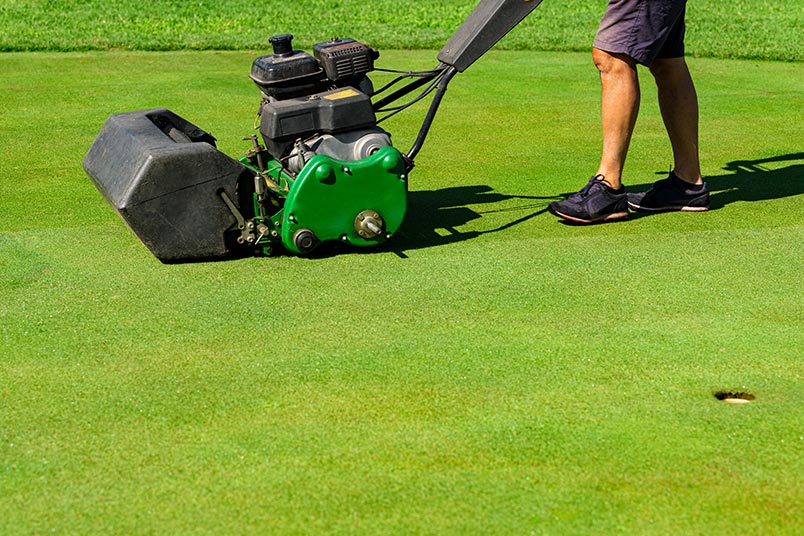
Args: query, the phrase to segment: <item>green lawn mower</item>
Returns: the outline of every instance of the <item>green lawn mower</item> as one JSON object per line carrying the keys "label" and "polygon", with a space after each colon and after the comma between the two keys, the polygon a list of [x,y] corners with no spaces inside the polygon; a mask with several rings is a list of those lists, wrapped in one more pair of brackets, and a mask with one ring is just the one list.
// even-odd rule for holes
{"label": "green lawn mower", "polygon": [[[309,254],[321,243],[334,241],[360,247],[376,246],[393,237],[402,224],[407,208],[408,177],[451,79],[473,63],[538,6],[541,0],[482,0],[438,54],[439,66],[424,72],[400,72],[397,78],[376,91],[369,77],[379,56],[378,50],[349,38],[337,38],[314,45],[312,55],[292,48],[292,35],[278,35],[269,39],[274,53],[254,60],[250,77],[260,89],[259,134],[247,137],[253,147],[238,161],[217,150],[213,136],[168,109],[153,109],[113,115],[106,122],[84,159],[84,168],[98,190],[147,247],[162,262],[186,262],[288,252],[300,255]],[[384,119],[431,95],[430,106],[412,148],[404,154],[392,145],[391,134],[378,126],[378,114]]]}

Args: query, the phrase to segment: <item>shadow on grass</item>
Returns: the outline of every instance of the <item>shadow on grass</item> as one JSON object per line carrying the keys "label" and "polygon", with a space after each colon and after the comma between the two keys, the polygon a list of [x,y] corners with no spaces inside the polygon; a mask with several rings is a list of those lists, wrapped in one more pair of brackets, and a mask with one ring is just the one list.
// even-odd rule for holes
{"label": "shadow on grass", "polygon": [[[726,173],[721,175],[703,177],[710,191],[710,210],[716,210],[736,201],[762,201],[795,196],[804,194],[804,152],[754,160],[738,160],[730,162],[722,168]],[[643,191],[651,185],[647,184],[628,189],[634,191]],[[782,167],[773,166],[777,164],[796,161],[800,162]],[[638,213],[639,217],[655,215],[650,213]],[[657,175],[666,176],[667,172],[657,172]]]}
{"label": "shadow on grass", "polygon": [[[471,239],[481,235],[505,231],[546,212],[548,203],[561,198],[561,196],[540,197],[536,196],[508,195],[494,192],[492,187],[481,185],[444,188],[439,190],[410,192],[408,198],[408,211],[401,229],[391,241],[381,249],[388,251],[392,251],[403,257],[402,251],[443,245]],[[526,215],[516,217],[496,228],[479,231],[460,231],[458,228],[487,214],[508,212],[521,214],[524,210]],[[510,200],[521,200],[521,203],[503,208],[496,208],[490,205]]]}
{"label": "shadow on grass", "polygon": [[[718,209],[736,201],[759,201],[784,198],[804,194],[804,152],[796,153],[763,159],[753,160],[739,160],[730,162],[723,168],[728,174],[705,178],[711,193],[711,209]],[[777,168],[768,168],[769,165],[795,161],[799,163]]]}

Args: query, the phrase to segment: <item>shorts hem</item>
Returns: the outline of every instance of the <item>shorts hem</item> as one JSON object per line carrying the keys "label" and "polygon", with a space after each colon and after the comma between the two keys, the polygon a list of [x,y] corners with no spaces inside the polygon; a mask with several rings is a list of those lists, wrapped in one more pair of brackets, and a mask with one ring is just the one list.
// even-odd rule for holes
{"label": "shorts hem", "polygon": [[620,44],[616,44],[595,40],[593,43],[593,47],[604,51],[611,54],[622,54],[627,56],[642,65],[649,67],[650,63],[645,54],[641,54],[632,50],[628,46]]}

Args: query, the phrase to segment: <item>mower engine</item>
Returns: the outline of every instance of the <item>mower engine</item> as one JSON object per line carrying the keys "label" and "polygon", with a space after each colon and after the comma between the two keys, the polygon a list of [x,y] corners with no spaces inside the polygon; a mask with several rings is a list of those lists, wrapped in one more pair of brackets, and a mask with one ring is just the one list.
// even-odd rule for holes
{"label": "mower engine", "polygon": [[390,145],[390,135],[376,126],[376,119],[370,99],[374,87],[366,74],[373,70],[373,62],[379,55],[378,51],[351,39],[336,38],[329,42],[317,44],[314,48],[315,57],[304,52],[291,49],[292,36],[287,34],[270,38],[275,54],[259,57],[254,61],[250,77],[262,91],[260,131],[270,154],[286,162],[288,170],[294,173],[301,171],[308,157],[320,154],[346,160],[359,160],[372,154],[382,147]]}
{"label": "mower engine", "polygon": [[379,127],[371,99],[374,87],[366,74],[373,70],[378,51],[351,39],[336,39],[314,45],[314,56],[292,48],[292,35],[272,36],[273,54],[260,57],[253,62],[250,76],[263,93],[259,113],[262,146],[253,136],[253,147],[241,161],[255,171],[253,229],[246,225],[239,240],[261,247],[269,255],[278,241],[290,252],[307,253],[322,241],[336,240],[358,246],[374,245],[389,238],[400,227],[406,208],[406,178],[404,157],[391,144],[391,135]]}

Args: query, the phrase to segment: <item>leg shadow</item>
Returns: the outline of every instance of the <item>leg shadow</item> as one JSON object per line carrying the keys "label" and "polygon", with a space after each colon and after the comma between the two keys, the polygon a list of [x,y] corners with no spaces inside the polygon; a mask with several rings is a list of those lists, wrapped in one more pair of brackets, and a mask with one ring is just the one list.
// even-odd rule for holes
{"label": "leg shadow", "polygon": [[[718,209],[736,201],[759,201],[777,199],[804,194],[804,152],[756,160],[739,160],[728,163],[723,169],[728,174],[705,178],[711,193],[711,209]],[[789,162],[792,164],[780,167],[777,165]]]}

